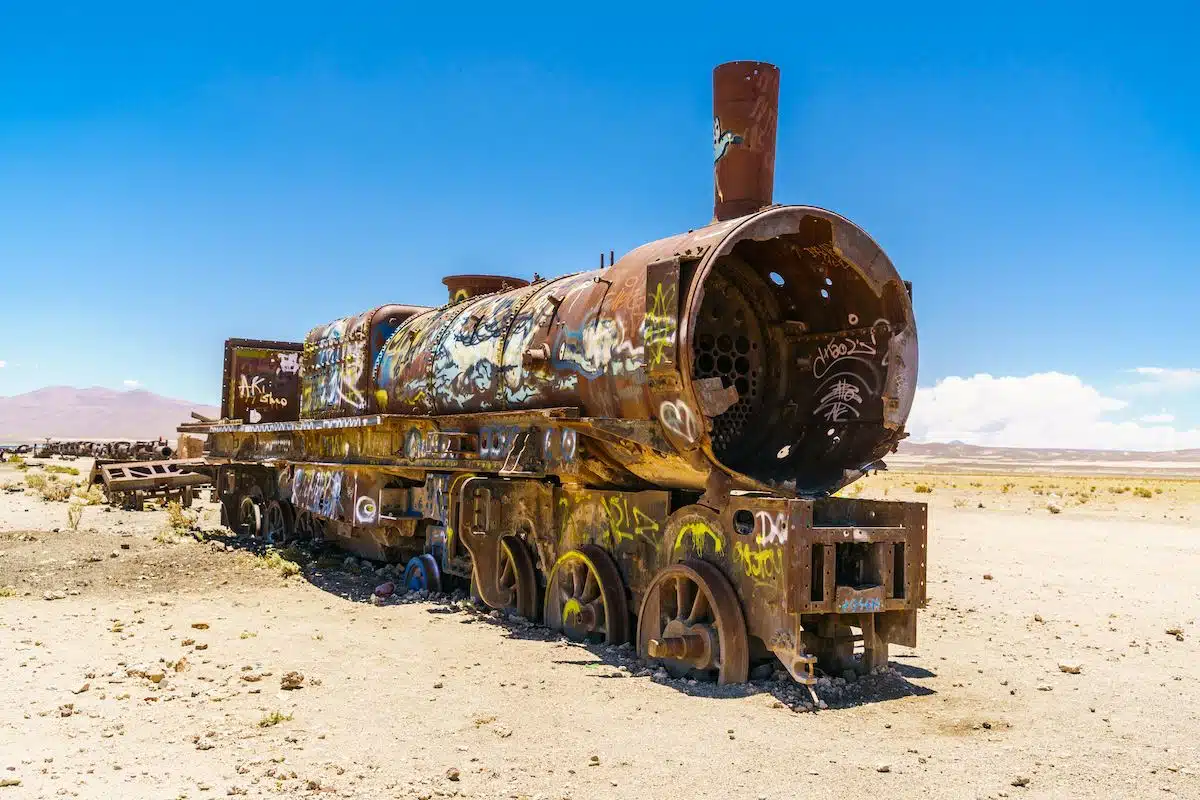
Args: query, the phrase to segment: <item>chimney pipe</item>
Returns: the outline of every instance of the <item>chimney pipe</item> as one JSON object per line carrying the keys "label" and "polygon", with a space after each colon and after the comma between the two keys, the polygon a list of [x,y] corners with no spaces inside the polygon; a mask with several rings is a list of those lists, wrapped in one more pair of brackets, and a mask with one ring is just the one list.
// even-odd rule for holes
{"label": "chimney pipe", "polygon": [[779,86],[779,69],[765,62],[736,61],[718,65],[713,72],[714,146],[714,220],[721,221],[749,214],[772,204]]}

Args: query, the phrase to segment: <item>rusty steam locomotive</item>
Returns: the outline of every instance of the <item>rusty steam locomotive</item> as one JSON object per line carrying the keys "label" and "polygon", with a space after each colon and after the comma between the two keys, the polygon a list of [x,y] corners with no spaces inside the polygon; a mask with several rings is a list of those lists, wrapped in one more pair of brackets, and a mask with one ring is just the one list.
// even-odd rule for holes
{"label": "rusty steam locomotive", "polygon": [[926,602],[926,506],[833,496],[872,467],[901,440],[916,386],[917,343],[910,290],[879,246],[859,227],[826,209],[772,204],[779,71],[767,63],[733,61],[714,69],[715,219],[703,227],[643,245],[602,268],[549,280],[470,275],[448,277],[449,304],[435,308],[390,304],[313,329],[302,343],[227,340],[221,421],[183,425],[179,431],[209,435],[204,468],[215,481],[227,520],[279,541],[295,537],[327,537],[364,556],[404,563],[408,588],[436,590],[461,580],[487,605],[538,620],[570,636],[612,643],[635,641],[639,654],[678,675],[706,673],[724,683],[745,681],[753,663],[777,657],[796,680],[811,684],[814,669],[872,668],[886,663],[889,642],[915,646],[917,610]]}

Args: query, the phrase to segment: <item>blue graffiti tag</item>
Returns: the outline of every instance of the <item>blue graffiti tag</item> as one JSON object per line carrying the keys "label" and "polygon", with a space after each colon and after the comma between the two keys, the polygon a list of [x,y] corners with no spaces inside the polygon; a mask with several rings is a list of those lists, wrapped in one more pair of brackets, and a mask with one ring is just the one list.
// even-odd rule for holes
{"label": "blue graffiti tag", "polygon": [[852,597],[842,601],[838,607],[839,613],[874,613],[882,610],[882,601],[877,598]]}

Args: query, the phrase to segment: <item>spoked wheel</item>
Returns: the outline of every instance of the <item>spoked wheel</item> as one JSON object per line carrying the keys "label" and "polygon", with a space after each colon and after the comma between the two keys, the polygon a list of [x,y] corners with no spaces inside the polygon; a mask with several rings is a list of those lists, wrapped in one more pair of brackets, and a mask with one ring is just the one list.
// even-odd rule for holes
{"label": "spoked wheel", "polygon": [[642,603],[638,621],[638,653],[641,658],[659,660],[673,677],[683,677],[692,671],[707,672],[716,670],[719,684],[743,683],[748,679],[749,663],[748,635],[744,615],[732,586],[716,567],[706,562],[692,560],[665,567],[655,578]]}
{"label": "spoked wheel", "polygon": [[548,578],[544,610],[544,622],[550,628],[561,632],[573,640],[613,645],[625,643],[629,637],[629,611],[620,574],[609,553],[594,545],[586,545],[577,550],[569,551],[557,560]]}
{"label": "spoked wheel", "polygon": [[270,544],[283,544],[289,542],[294,536],[294,521],[290,505],[277,500],[270,500],[262,507],[259,533]]}
{"label": "spoked wheel", "polygon": [[242,495],[238,500],[234,522],[236,532],[241,535],[256,535],[261,528],[261,510],[258,503],[249,495]]}
{"label": "spoked wheel", "polygon": [[312,541],[320,541],[324,539],[324,521],[307,510],[301,510],[296,514],[293,528],[297,538]]}
{"label": "spoked wheel", "polygon": [[429,554],[423,554],[409,559],[404,572],[403,581],[406,591],[415,592],[424,591],[434,593],[441,591],[441,574],[435,558]]}
{"label": "spoked wheel", "polygon": [[508,536],[501,540],[497,562],[497,583],[503,598],[498,607],[525,618],[535,622],[538,609],[536,575],[532,559],[524,542],[515,536]]}

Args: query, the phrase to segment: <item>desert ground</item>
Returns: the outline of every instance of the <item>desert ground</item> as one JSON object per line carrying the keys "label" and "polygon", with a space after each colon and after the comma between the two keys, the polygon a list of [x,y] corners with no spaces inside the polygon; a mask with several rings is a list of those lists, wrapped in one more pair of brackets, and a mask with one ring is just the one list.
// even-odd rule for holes
{"label": "desert ground", "polygon": [[901,798],[1200,797],[1200,627],[1200,524],[1200,479],[947,470],[882,472],[848,487],[846,494],[930,503],[929,598],[915,649],[893,648],[890,670],[852,682],[823,680],[816,710],[797,686],[765,674],[746,686],[725,688],[672,680],[638,663],[629,650],[569,644],[532,625],[483,612],[461,598],[369,598],[390,571],[331,552],[267,551],[220,528],[215,505],[200,502],[195,518],[169,520],[167,511],[121,511],[88,504],[72,530],[63,490],[41,488],[42,481],[67,485],[80,477],[0,464],[0,691],[0,798],[197,798],[230,796],[552,798]]}

